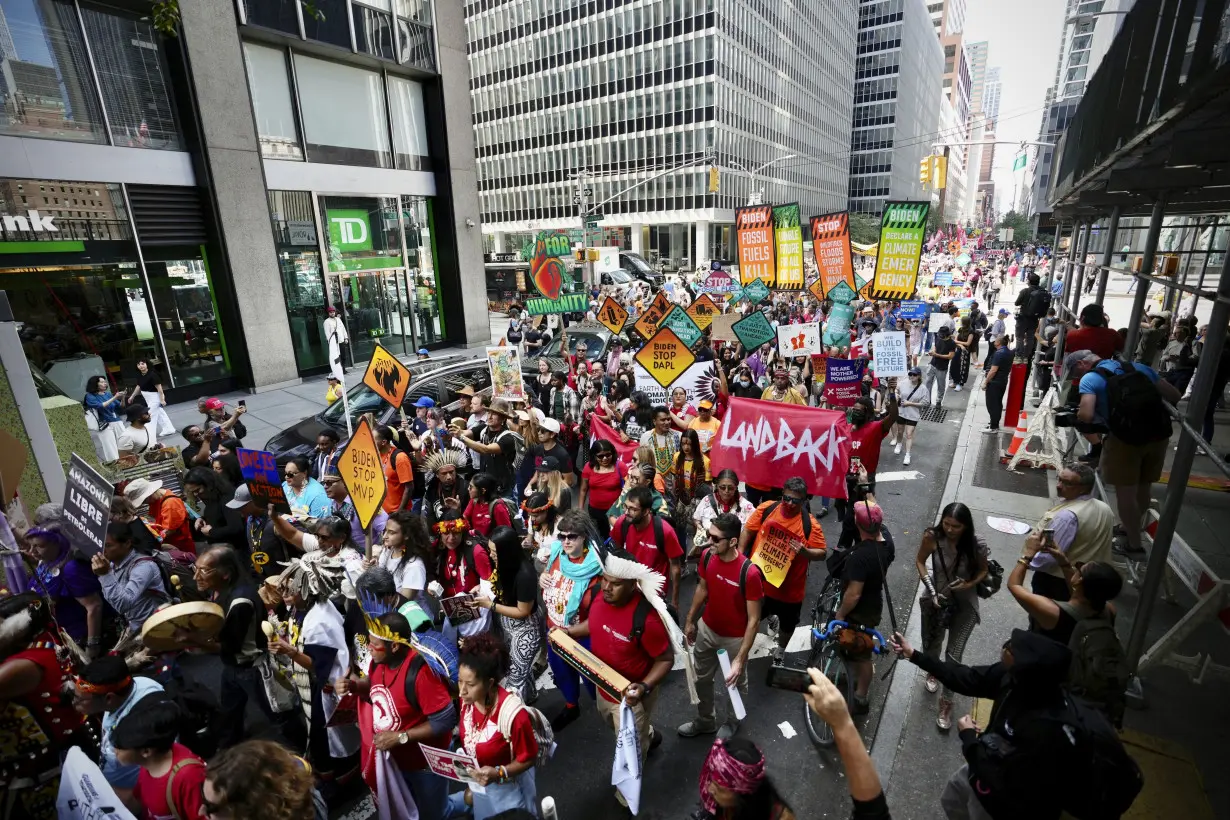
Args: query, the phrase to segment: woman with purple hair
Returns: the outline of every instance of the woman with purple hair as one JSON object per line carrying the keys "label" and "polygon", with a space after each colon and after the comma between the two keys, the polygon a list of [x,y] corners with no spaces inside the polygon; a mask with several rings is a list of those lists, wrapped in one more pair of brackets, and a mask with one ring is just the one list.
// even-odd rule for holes
{"label": "woman with purple hair", "polygon": [[89,562],[81,557],[59,530],[34,527],[26,532],[25,537],[32,554],[38,561],[35,578],[31,579],[31,590],[47,596],[52,602],[54,616],[60,627],[77,642],[84,645],[91,659],[98,656],[104,651],[102,645],[106,605],[102,597],[100,582],[91,570]]}

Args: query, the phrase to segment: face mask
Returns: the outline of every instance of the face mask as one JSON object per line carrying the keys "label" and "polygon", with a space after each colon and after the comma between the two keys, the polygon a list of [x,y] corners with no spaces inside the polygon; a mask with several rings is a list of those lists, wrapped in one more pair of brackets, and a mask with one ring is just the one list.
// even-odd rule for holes
{"label": "face mask", "polygon": [[862,424],[866,417],[866,413],[865,409],[858,408],[860,409],[850,409],[848,416],[848,420],[853,424]]}
{"label": "face mask", "polygon": [[750,385],[750,379],[744,377],[740,377],[738,382],[741,386],[746,387]]}

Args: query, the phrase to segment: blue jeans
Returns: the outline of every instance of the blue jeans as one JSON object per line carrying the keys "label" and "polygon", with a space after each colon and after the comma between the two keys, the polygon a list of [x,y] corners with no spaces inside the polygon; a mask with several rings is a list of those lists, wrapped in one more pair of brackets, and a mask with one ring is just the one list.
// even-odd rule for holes
{"label": "blue jeans", "polygon": [[449,780],[436,774],[429,769],[413,771],[402,771],[403,777],[410,789],[419,813],[420,820],[443,820],[449,816]]}
{"label": "blue jeans", "polygon": [[[501,784],[491,784],[485,787],[485,793],[472,792],[473,805],[472,810],[474,820],[485,820],[506,811],[521,809],[537,816],[537,805],[535,774],[535,769],[531,767],[509,783]],[[456,792],[449,796],[446,818],[465,817],[471,813],[471,808],[464,804],[464,790]]]}
{"label": "blue jeans", "polygon": [[[589,679],[583,677],[557,653],[552,646],[548,644],[547,658],[555,683],[568,706],[578,706],[580,696],[580,684],[583,683],[591,698],[596,699],[595,686]],[[577,642],[588,650],[590,646],[590,638],[586,637]]]}

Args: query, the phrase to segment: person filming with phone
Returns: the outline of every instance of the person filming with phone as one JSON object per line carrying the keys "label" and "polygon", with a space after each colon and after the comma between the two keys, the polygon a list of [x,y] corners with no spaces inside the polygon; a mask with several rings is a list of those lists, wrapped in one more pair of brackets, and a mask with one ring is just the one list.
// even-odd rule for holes
{"label": "person filming with phone", "polygon": [[[1051,544],[1067,557],[1068,562],[1074,564],[1093,562],[1108,564],[1112,562],[1112,540],[1115,517],[1109,505],[1093,496],[1095,477],[1093,467],[1078,461],[1071,461],[1058,473],[1056,491],[1061,501],[1045,513],[1032,531],[1031,536],[1040,536],[1049,530]],[[1031,584],[1031,592],[1058,601],[1069,601],[1069,589],[1063,571],[1051,553],[1047,552],[1044,543],[1028,566],[1034,573]]]}

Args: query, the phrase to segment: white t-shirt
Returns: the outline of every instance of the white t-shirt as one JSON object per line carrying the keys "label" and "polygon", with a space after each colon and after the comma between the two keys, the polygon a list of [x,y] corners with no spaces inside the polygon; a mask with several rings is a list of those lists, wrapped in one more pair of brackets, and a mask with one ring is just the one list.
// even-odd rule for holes
{"label": "white t-shirt", "polygon": [[425,564],[421,559],[403,553],[396,558],[392,556],[392,550],[385,549],[381,553],[379,559],[379,565],[391,572],[394,578],[395,588],[399,591],[406,589],[420,591],[425,589],[427,581],[427,576]]}
{"label": "white t-shirt", "polygon": [[139,430],[133,427],[127,427],[118,437],[118,450],[123,451],[129,451],[135,454],[144,452],[157,447],[157,435],[153,424],[148,424]]}

